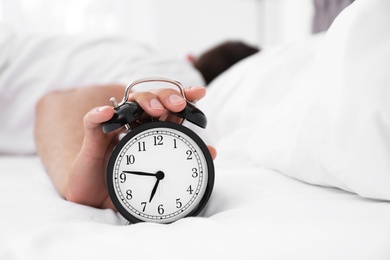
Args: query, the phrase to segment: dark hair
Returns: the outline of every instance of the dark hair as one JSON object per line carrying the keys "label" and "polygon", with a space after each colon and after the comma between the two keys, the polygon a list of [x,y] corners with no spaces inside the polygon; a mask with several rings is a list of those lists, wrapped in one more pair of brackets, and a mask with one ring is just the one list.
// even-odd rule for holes
{"label": "dark hair", "polygon": [[207,51],[199,57],[199,59],[194,62],[195,69],[199,70],[207,84],[208,84],[215,78],[234,64],[243,59],[259,51],[259,49],[255,47],[250,46],[242,42],[238,41],[229,41],[221,44]]}

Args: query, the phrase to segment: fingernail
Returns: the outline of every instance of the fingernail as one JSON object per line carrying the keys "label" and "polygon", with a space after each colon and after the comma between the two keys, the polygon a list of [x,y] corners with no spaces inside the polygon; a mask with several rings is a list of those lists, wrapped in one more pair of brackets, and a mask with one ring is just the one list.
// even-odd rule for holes
{"label": "fingernail", "polygon": [[204,89],[204,87],[202,86],[190,86],[189,89],[191,90]]}
{"label": "fingernail", "polygon": [[169,98],[169,102],[174,105],[179,105],[184,103],[185,102],[183,98],[183,97],[180,96],[176,94],[172,94]]}
{"label": "fingernail", "polygon": [[110,107],[108,106],[100,106],[102,107],[98,107],[96,110],[97,112],[101,112],[107,109],[108,108]]}
{"label": "fingernail", "polygon": [[149,102],[151,108],[156,109],[162,109],[164,108],[162,104],[161,104],[159,100],[155,99],[151,99]]}

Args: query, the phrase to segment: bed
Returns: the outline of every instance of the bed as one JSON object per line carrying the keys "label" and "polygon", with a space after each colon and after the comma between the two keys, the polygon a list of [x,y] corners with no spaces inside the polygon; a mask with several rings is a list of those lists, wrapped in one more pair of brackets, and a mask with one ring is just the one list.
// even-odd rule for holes
{"label": "bed", "polygon": [[358,0],[341,14],[327,33],[311,37],[301,42],[280,46],[257,54],[237,64],[215,80],[208,88],[207,97],[198,103],[210,120],[208,128],[200,133],[207,142],[217,146],[216,177],[214,191],[208,205],[199,217],[186,218],[168,225],[143,223],[125,226],[123,218],[111,210],[98,209],[65,201],[58,195],[37,156],[3,154],[0,159],[0,259],[216,259],[390,259],[390,176],[389,115],[388,98],[390,55],[389,17],[386,12],[390,7],[388,0]]}
{"label": "bed", "polygon": [[141,224],[124,226],[124,220],[109,210],[101,210],[64,201],[53,188],[37,157],[1,157],[1,234],[0,259],[155,259],[196,259],[201,258],[214,259],[388,259],[390,254],[388,246],[390,239],[390,208],[388,202],[372,201],[337,189],[316,187],[294,180],[275,171],[253,166],[240,167],[234,168],[217,165],[218,175],[213,196],[202,217],[184,219],[171,225]]}

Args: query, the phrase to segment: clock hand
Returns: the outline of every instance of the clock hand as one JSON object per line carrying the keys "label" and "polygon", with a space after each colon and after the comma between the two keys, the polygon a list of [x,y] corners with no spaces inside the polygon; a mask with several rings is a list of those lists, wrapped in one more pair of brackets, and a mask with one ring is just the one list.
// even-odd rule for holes
{"label": "clock hand", "polygon": [[150,200],[149,198],[149,203],[151,202],[155,194],[160,181],[160,179],[157,179],[156,183],[155,184],[151,193]]}
{"label": "clock hand", "polygon": [[155,194],[160,181],[161,180],[165,177],[165,175],[162,171],[158,171],[156,174],[157,181],[156,182],[152,190],[151,195],[149,200],[149,204],[151,202]]}
{"label": "clock hand", "polygon": [[157,173],[151,173],[136,171],[121,171],[124,173],[132,174],[136,175],[147,176],[152,176],[157,177]]}

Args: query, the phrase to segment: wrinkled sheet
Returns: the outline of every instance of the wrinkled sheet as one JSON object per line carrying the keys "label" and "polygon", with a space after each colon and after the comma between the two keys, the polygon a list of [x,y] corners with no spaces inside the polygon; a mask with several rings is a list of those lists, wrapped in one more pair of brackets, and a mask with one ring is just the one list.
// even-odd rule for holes
{"label": "wrinkled sheet", "polygon": [[277,172],[258,167],[236,168],[226,167],[217,163],[217,176],[214,192],[208,205],[202,216],[184,219],[172,224],[166,225],[145,223],[125,226],[122,218],[110,210],[101,210],[64,201],[56,192],[37,157],[0,157],[0,259],[142,259],[195,259],[199,257],[210,259],[390,259],[390,249],[387,244],[390,239],[390,205],[385,202],[363,199],[355,195],[337,189],[311,186],[287,177]]}

